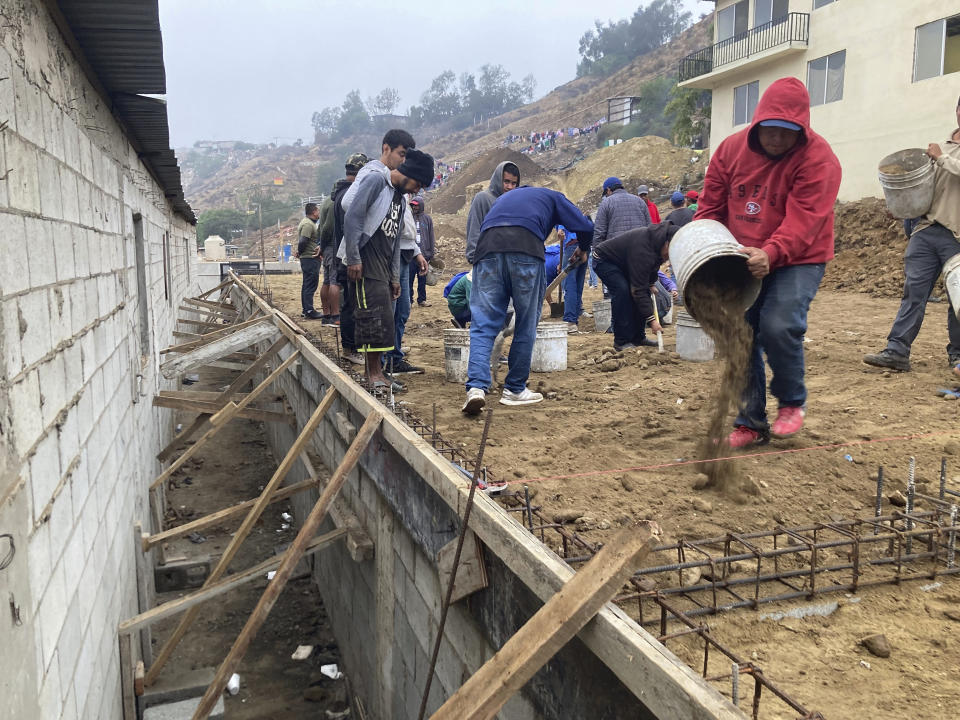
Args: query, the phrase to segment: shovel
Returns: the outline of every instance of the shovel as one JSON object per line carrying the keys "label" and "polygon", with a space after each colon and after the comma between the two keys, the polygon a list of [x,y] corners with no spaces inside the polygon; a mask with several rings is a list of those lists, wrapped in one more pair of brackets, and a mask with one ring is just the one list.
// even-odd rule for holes
{"label": "shovel", "polygon": [[[660,321],[657,306],[655,293],[651,292],[651,299],[653,306],[653,315],[655,320],[659,325]],[[664,353],[664,346],[663,342],[662,331],[658,331],[657,333],[658,353]]]}
{"label": "shovel", "polygon": [[557,276],[547,287],[545,291],[545,298],[550,295],[565,278],[577,265],[577,264],[571,261],[563,270],[559,272]]}

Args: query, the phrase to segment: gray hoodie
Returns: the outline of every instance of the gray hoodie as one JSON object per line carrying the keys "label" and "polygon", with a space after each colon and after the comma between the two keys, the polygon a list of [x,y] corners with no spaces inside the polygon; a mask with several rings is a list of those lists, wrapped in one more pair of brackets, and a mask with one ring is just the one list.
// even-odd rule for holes
{"label": "gray hoodie", "polygon": [[496,200],[504,193],[503,186],[503,173],[506,167],[511,165],[511,172],[515,171],[519,180],[519,169],[514,162],[505,161],[499,164],[494,171],[491,177],[488,189],[477,193],[472,202],[469,212],[467,222],[466,258],[471,265],[473,264],[477,245],[481,232],[481,226],[486,215]]}

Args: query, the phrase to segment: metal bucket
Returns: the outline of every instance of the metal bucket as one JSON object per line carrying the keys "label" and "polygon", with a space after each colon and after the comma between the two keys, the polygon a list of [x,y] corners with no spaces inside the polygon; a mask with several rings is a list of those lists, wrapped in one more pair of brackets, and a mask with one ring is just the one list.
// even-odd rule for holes
{"label": "metal bucket", "polygon": [[687,313],[678,309],[676,313],[676,350],[682,359],[698,362],[710,361],[714,358],[715,346],[713,341],[696,321]]}
{"label": "metal bucket", "polygon": [[470,335],[470,329],[448,328],[443,330],[445,375],[447,381],[457,383],[465,383],[467,379],[467,371],[469,359]]}
{"label": "metal bucket", "polygon": [[883,190],[888,210],[895,218],[908,219],[923,216],[928,212],[932,203],[935,189],[934,180],[935,176],[934,163],[923,149],[914,148],[899,151],[883,158],[879,164],[878,177]]}
{"label": "metal bucket", "polygon": [[949,259],[944,265],[942,271],[945,284],[953,311],[960,320],[960,254],[956,254]]}
{"label": "metal bucket", "polygon": [[725,226],[715,220],[703,219],[692,221],[684,226],[674,235],[669,247],[669,258],[676,277],[679,292],[685,301],[685,308],[692,318],[696,318],[696,310],[689,296],[691,287],[701,283],[726,287],[735,289],[739,305],[744,311],[750,307],[759,295],[761,281],[753,277],[747,267],[745,255],[739,251],[742,247]]}
{"label": "metal bucket", "polygon": [[541,322],[538,326],[531,359],[531,372],[550,372],[566,370],[567,366],[567,349],[568,333],[567,324],[563,322]]}
{"label": "metal bucket", "polygon": [[594,301],[592,305],[593,311],[593,316],[595,327],[595,331],[599,333],[604,333],[611,326],[612,312],[610,299],[606,299],[599,301]]}

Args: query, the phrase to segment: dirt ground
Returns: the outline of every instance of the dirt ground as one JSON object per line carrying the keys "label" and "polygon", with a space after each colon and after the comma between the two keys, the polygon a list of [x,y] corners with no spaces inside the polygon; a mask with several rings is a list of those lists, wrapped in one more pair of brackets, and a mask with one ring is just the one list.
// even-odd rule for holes
{"label": "dirt ground", "polygon": [[[225,716],[237,720],[259,720],[283,717],[327,717],[324,712],[344,710],[345,680],[331,681],[320,674],[321,664],[341,663],[335,640],[316,587],[309,576],[290,581],[243,659],[238,671],[241,681],[237,696],[225,695]],[[257,496],[278,465],[267,446],[262,423],[238,418],[230,423],[175,475],[168,486],[166,527],[172,527]],[[208,603],[161,673],[161,680],[189,675],[199,668],[219,666],[239,634],[268,582],[263,576]],[[298,529],[295,520],[284,529],[283,513],[293,513],[288,501],[269,505],[230,565],[235,572],[273,556],[276,548],[292,542]],[[226,548],[240,520],[203,531],[204,543],[194,543],[185,537],[168,543],[167,556],[213,555],[213,565]],[[234,376],[210,369],[201,373],[201,382],[184,389],[201,390],[222,390]],[[155,654],[180,620],[179,615],[154,625],[153,642]],[[314,645],[313,654],[305,661],[290,659],[298,645]],[[157,595],[158,604],[184,594],[173,592]],[[194,418],[187,412],[177,419],[186,425]]]}
{"label": "dirt ground", "polygon": [[[960,490],[960,446],[957,429],[958,403],[938,398],[936,388],[956,385],[945,356],[945,303],[929,305],[927,321],[913,349],[912,373],[888,373],[862,364],[862,354],[881,349],[898,301],[854,292],[820,291],[812,307],[806,346],[809,399],[806,428],[797,436],[760,449],[767,454],[738,461],[739,471],[754,482],[759,495],[730,497],[713,490],[694,490],[699,475],[692,464],[638,470],[691,459],[704,426],[719,362],[690,363],[675,355],[675,327],[666,328],[664,356],[649,348],[614,354],[611,335],[594,333],[592,319],[581,318],[582,333],[568,337],[568,370],[531,376],[529,386],[547,395],[543,404],[525,408],[496,407],[485,458],[494,476],[517,487],[528,486],[548,517],[572,509],[583,516],[575,528],[592,542],[602,541],[614,529],[642,517],[658,520],[670,540],[710,536],[872,515],[876,467],[883,465],[888,489],[905,489],[909,456],[916,456],[918,487],[935,494],[942,455],[948,458],[948,487]],[[955,624],[940,611],[960,598],[960,582],[945,578],[941,588],[924,593],[916,585],[863,590],[859,604],[845,606],[831,617],[777,622],[759,620],[759,613],[745,609],[706,620],[717,638],[745,657],[754,652],[766,675],[803,703],[830,718],[900,718],[906,701],[917,717],[943,717],[943,707],[960,697],[960,682],[944,670],[960,663]],[[451,324],[441,293],[442,283],[429,289],[430,308],[414,307],[404,340],[414,364],[427,368],[424,375],[403,376],[408,389],[397,397],[419,416],[430,419],[435,404],[439,431],[472,451],[479,441],[483,420],[462,415],[463,387],[444,379],[442,330]],[[866,656],[857,639],[874,632],[885,632],[895,650],[888,660],[869,656],[870,670],[859,664]],[[275,303],[296,315],[299,276],[271,279]],[[785,706],[767,698],[761,717],[792,717]],[[588,311],[601,294],[587,287],[583,304]],[[692,666],[702,663],[702,649],[688,653]],[[920,439],[889,441],[885,438],[931,434]],[[863,443],[843,448],[817,448],[838,443]],[[763,612],[785,609],[788,605],[763,606]],[[684,656],[682,641],[670,646]],[[313,332],[319,323],[302,320]]]}

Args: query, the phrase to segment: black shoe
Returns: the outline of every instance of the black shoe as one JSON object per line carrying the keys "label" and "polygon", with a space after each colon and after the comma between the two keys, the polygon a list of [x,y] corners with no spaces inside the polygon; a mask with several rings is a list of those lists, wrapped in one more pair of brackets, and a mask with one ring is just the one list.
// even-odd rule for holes
{"label": "black shoe", "polygon": [[888,349],[884,349],[880,353],[868,354],[863,357],[863,362],[869,365],[901,371],[910,371],[910,365],[909,358],[894,352]]}
{"label": "black shoe", "polygon": [[411,374],[422,374],[425,372],[423,368],[414,366],[404,359],[392,362],[392,375]]}
{"label": "black shoe", "polygon": [[323,320],[323,315],[314,310],[310,310],[303,313],[302,316],[303,318],[315,320]]}
{"label": "black shoe", "polygon": [[658,341],[645,337],[644,337],[637,343],[641,346],[652,347],[658,347]]}

